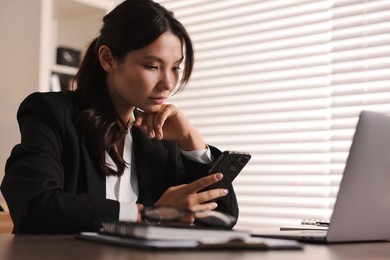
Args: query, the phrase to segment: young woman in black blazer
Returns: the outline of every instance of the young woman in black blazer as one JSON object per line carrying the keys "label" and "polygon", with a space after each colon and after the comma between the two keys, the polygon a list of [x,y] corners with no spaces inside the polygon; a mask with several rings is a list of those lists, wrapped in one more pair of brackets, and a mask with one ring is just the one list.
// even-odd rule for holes
{"label": "young woman in black blazer", "polygon": [[[33,93],[20,104],[17,116],[21,134],[21,143],[14,147],[6,164],[6,173],[1,186],[1,190],[7,202],[14,224],[14,233],[70,233],[95,230],[104,219],[142,221],[140,213],[145,206],[171,206],[182,209],[190,209],[194,212],[216,210],[238,217],[238,207],[233,188],[201,191],[206,187],[223,178],[222,174],[208,175],[209,163],[221,153],[218,149],[206,145],[202,137],[178,108],[165,102],[168,97],[188,82],[193,68],[193,50],[191,40],[182,24],[176,20],[171,12],[150,0],[129,0],[122,3],[104,17],[100,34],[89,46],[75,78],[76,91],[52,93]],[[181,80],[179,71],[183,62],[183,70]],[[185,219],[190,223],[196,220],[192,217]]]}

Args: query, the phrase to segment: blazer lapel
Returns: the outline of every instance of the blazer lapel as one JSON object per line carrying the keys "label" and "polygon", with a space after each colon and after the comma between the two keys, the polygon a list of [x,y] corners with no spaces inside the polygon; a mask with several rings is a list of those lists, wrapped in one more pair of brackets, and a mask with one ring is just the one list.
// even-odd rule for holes
{"label": "blazer lapel", "polygon": [[139,129],[135,127],[132,127],[133,145],[134,162],[137,175],[139,190],[139,201],[146,205],[152,205],[155,201],[161,195],[162,183],[164,183],[164,177],[162,173],[166,167],[168,152],[161,144],[162,141],[155,140],[151,140]]}
{"label": "blazer lapel", "polygon": [[[168,154],[166,149],[160,144],[163,141],[151,140],[139,129],[133,126],[131,129],[133,137],[133,152],[132,152],[134,159],[132,163],[137,175],[139,192],[139,196],[138,201],[143,203],[145,205],[152,205],[159,197],[165,189],[164,184],[166,181],[163,174],[166,167]],[[80,172],[85,171],[88,193],[102,197],[106,197],[105,177],[95,167],[89,155],[85,142],[85,137],[80,137],[80,152],[81,156],[80,165]]]}
{"label": "blazer lapel", "polygon": [[84,167],[85,174],[86,178],[88,193],[91,194],[96,195],[100,197],[104,197],[106,196],[105,177],[99,172],[97,172],[91,160],[88,152],[86,146],[84,137],[81,137],[80,144],[80,152],[81,156],[80,165],[80,171],[83,171],[82,167]]}

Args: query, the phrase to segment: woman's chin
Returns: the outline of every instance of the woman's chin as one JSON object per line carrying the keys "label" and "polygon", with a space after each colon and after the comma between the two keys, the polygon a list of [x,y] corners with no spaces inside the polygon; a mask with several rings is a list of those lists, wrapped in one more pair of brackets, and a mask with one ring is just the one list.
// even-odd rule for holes
{"label": "woman's chin", "polygon": [[146,106],[141,108],[141,109],[144,113],[151,114],[156,113],[161,109],[161,105],[153,105],[151,106]]}

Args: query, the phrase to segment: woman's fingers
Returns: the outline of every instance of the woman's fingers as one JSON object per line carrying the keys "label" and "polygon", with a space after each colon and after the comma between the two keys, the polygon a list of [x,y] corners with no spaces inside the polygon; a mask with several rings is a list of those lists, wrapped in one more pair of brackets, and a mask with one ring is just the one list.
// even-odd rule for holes
{"label": "woman's fingers", "polygon": [[[187,185],[187,192],[192,194],[196,193],[196,196],[193,197],[194,200],[193,205],[199,205],[209,201],[215,200],[216,199],[227,195],[229,190],[225,189],[213,189],[205,191],[199,192],[199,191],[204,189],[212,184],[217,182],[223,178],[223,175],[220,173],[216,173],[218,174],[213,174],[202,178],[195,181]],[[206,205],[205,203],[205,206],[203,206],[207,211],[207,207],[211,207],[216,205],[217,204],[212,204]]]}
{"label": "woman's fingers", "polygon": [[223,178],[223,174],[221,173],[215,173],[217,174],[212,174],[208,176],[204,177],[192,182],[193,183],[188,184],[188,188],[190,192],[195,193],[211,185],[212,184],[217,182]]}
{"label": "woman's fingers", "polygon": [[152,114],[146,114],[142,112],[138,112],[137,118],[136,119],[133,124],[135,126],[139,128],[146,133],[149,138],[154,138],[156,137],[156,133],[154,127],[154,115]]}
{"label": "woman's fingers", "polygon": [[228,194],[228,190],[226,189],[211,189],[213,190],[204,191],[197,194],[197,203],[201,204],[202,203],[214,200],[227,195]]}
{"label": "woman's fingers", "polygon": [[137,116],[134,121],[133,124],[133,125],[137,127],[141,127],[143,121],[145,116],[145,113],[141,112],[143,111],[138,110],[137,112]]}
{"label": "woman's fingers", "polygon": [[147,118],[146,122],[144,123],[146,123],[148,136],[150,138],[155,138],[154,124],[154,120],[153,115],[148,115]]}
{"label": "woman's fingers", "polygon": [[163,104],[159,111],[150,114],[140,111],[138,111],[136,120],[134,122],[134,126],[138,127],[142,130],[147,134],[149,138],[155,138],[161,140],[165,138],[168,140],[176,140],[188,135],[189,131],[192,127],[187,119],[183,115],[174,105],[170,104]]}
{"label": "woman's fingers", "polygon": [[155,204],[157,206],[165,205],[168,206],[172,206],[182,208],[189,208],[196,211],[203,210],[211,210],[218,206],[213,200],[217,199],[224,196],[228,194],[228,191],[225,189],[215,189],[204,191],[198,192],[201,190],[214,183],[219,181],[224,176],[220,173],[217,173],[204,177],[193,182],[188,184],[184,184],[168,188]]}
{"label": "woman's fingers", "polygon": [[163,139],[163,127],[167,119],[171,116],[173,111],[172,110],[171,106],[164,106],[159,112],[154,115],[154,129],[156,133],[156,138],[160,140]]}
{"label": "woman's fingers", "polygon": [[160,140],[164,139],[163,138],[163,127],[165,123],[165,122],[171,115],[173,111],[171,107],[172,106],[163,106],[159,112],[152,114],[148,114],[139,111],[136,119],[134,122],[134,126],[138,127],[142,130],[147,134],[149,138],[156,138]]}
{"label": "woman's fingers", "polygon": [[215,202],[207,202],[209,203],[199,204],[195,206],[193,206],[191,210],[195,212],[205,212],[213,210],[216,208],[217,208],[218,204]]}

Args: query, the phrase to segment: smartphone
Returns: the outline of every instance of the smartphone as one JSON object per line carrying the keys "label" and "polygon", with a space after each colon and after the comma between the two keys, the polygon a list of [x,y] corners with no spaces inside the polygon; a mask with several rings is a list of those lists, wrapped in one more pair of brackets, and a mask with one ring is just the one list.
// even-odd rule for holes
{"label": "smartphone", "polygon": [[233,181],[236,177],[249,161],[252,156],[248,153],[244,152],[228,151],[224,151],[212,164],[209,171],[209,174],[222,172],[224,176],[222,180],[207,187],[206,190],[218,188],[227,188]]}

